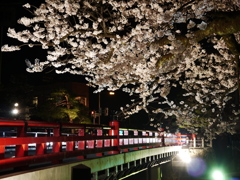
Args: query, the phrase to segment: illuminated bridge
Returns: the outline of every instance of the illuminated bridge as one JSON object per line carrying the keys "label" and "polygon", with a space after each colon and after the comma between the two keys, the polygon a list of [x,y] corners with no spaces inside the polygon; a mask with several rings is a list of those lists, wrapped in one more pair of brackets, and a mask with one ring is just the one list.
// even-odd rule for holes
{"label": "illuminated bridge", "polygon": [[111,121],[108,126],[100,125],[96,125],[57,123],[37,121],[11,120],[0,119],[0,125],[1,129],[0,136],[0,179],[5,180],[44,180],[48,179],[55,180],[91,180],[124,179],[129,180],[133,179],[156,180],[161,180],[163,175],[161,166],[172,159],[182,149],[182,145],[186,143],[186,136],[179,134],[173,134],[154,131],[130,129],[119,128],[119,121]]}

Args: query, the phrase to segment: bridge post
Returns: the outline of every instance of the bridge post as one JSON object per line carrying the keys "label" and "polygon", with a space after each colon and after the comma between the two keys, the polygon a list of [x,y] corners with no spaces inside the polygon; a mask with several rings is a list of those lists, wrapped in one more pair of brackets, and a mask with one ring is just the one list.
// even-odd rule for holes
{"label": "bridge post", "polygon": [[47,153],[46,152],[46,143],[39,143],[41,144],[36,144],[36,154],[39,155]]}
{"label": "bridge post", "polygon": [[[85,140],[81,140],[83,141],[78,141],[78,150],[85,150],[86,143]],[[82,129],[78,129],[78,136],[85,136],[85,127]],[[79,159],[85,159],[85,156],[83,155],[81,156],[76,157]]]}
{"label": "bridge post", "polygon": [[195,149],[196,145],[196,135],[194,134],[192,135],[193,141],[193,146]]}
{"label": "bridge post", "polygon": [[116,121],[111,121],[109,122],[109,126],[113,127],[109,130],[109,136],[116,136],[116,138],[115,139],[111,139],[111,146],[115,146],[116,148],[116,150],[108,152],[109,153],[111,154],[120,153],[119,138],[119,122],[115,120]]}
{"label": "bridge post", "polygon": [[145,180],[163,180],[162,177],[162,169],[161,165],[158,165],[153,167],[149,166],[146,173],[147,174],[146,177],[147,179]]}
{"label": "bridge post", "polygon": [[110,176],[109,168],[108,167],[105,171],[105,173],[107,177]]}
{"label": "bridge post", "polygon": [[[60,152],[62,150],[61,143],[62,142],[53,142],[52,151],[55,153]],[[60,128],[61,129],[60,127],[57,128],[53,128],[53,136],[57,137],[61,136]],[[51,162],[57,164],[63,162],[60,160],[55,160]]]}
{"label": "bridge post", "polygon": [[[22,157],[27,155],[28,148],[28,144],[20,144],[22,145],[17,145],[16,147],[16,151],[15,153],[16,157]],[[17,127],[17,137],[25,137],[26,135],[26,127],[25,127],[26,125],[19,127]]]}
{"label": "bridge post", "polygon": [[[15,154],[16,157],[22,157],[27,156],[28,152],[28,144],[22,144],[20,145],[16,145],[16,149]],[[19,127],[17,127],[17,137],[26,137],[26,133],[27,125],[25,122],[24,125]],[[15,169],[13,170],[23,170],[27,169],[28,165],[22,165],[18,167],[13,168]]]}
{"label": "bridge post", "polygon": [[74,142],[75,141],[70,141],[66,142],[66,150],[69,151],[73,151],[75,149]]}
{"label": "bridge post", "polygon": [[[74,151],[75,149],[75,142],[73,141],[67,141],[66,144],[66,151]],[[75,129],[71,129],[71,133],[75,131]]]}
{"label": "bridge post", "polygon": [[204,137],[201,138],[202,142],[202,148],[204,148]]}
{"label": "bridge post", "polygon": [[0,159],[4,159],[5,147],[6,146],[1,146],[0,144]]}
{"label": "bridge post", "polygon": [[[95,144],[96,142],[96,147],[98,148],[102,148],[103,146],[103,140],[96,140]],[[101,129],[97,129],[97,134],[95,135],[100,136],[104,135],[103,134],[103,130]],[[96,153],[96,156],[103,156],[103,153]]]}
{"label": "bridge post", "polygon": [[160,176],[161,174],[161,179],[159,180],[165,180],[172,179],[173,171],[172,167],[172,163],[171,162],[167,162],[169,163],[166,163],[160,166],[161,173]]}
{"label": "bridge post", "polygon": [[92,173],[92,178],[90,179],[94,180],[98,180],[98,172],[94,172],[96,173]]}

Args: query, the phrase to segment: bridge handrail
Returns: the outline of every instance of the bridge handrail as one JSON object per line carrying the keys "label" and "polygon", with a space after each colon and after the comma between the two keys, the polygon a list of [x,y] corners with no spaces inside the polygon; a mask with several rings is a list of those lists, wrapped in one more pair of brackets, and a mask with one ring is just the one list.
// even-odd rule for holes
{"label": "bridge handrail", "polygon": [[[26,167],[32,164],[44,162],[60,163],[65,158],[76,157],[83,159],[88,154],[94,154],[101,156],[105,153],[112,154],[127,151],[131,148],[135,150],[142,148],[148,148],[157,147],[165,145],[179,145],[178,140],[170,137],[164,137],[161,133],[154,131],[119,128],[119,121],[111,121],[108,126],[104,125],[82,124],[58,123],[53,122],[31,121],[18,120],[0,119],[0,127],[16,128],[16,137],[0,137],[0,169],[9,168],[21,168]],[[31,128],[47,129],[47,132],[43,132],[44,137],[31,137]],[[7,146],[14,146],[15,156],[10,158],[6,157],[6,152]],[[30,144],[35,144],[34,155],[29,155],[29,148]],[[64,128],[69,130],[69,133],[63,133]],[[86,132],[90,133],[91,129],[96,131],[91,134],[86,134]],[[119,131],[123,131],[123,135],[119,135]],[[162,139],[165,138],[170,141],[166,142]],[[132,131],[132,135],[128,133]],[[62,147],[65,146],[65,149]]]}

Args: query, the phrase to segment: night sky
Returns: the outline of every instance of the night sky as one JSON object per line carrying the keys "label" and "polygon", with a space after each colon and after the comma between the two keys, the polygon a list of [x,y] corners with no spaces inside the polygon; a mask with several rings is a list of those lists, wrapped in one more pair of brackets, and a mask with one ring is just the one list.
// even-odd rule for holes
{"label": "night sky", "polygon": [[[55,73],[53,69],[48,69],[43,72],[39,73],[28,73],[26,70],[27,67],[24,60],[29,59],[32,63],[37,57],[40,61],[46,58],[46,52],[40,47],[28,48],[30,47],[23,47],[22,50],[13,52],[2,52],[0,55],[0,60],[1,64],[0,69],[1,73],[0,80],[1,85],[6,85],[19,78],[25,79],[29,84],[38,86],[43,83],[50,82],[62,81],[81,82],[86,83],[85,79],[83,76],[67,74],[59,75]],[[22,5],[28,2],[38,5],[44,1],[38,0],[30,0],[32,1],[24,0],[5,0],[0,2],[0,16],[1,38],[1,46],[5,44],[14,45],[22,44],[20,42],[14,39],[7,37],[7,31],[9,27],[17,30],[15,31],[21,30],[25,27],[18,24],[17,21],[20,17],[26,16],[27,17],[31,17],[31,14],[27,10],[22,7]],[[111,106],[110,113],[114,113],[111,111],[119,111],[119,107],[123,106],[127,103],[129,103],[129,96],[121,91],[117,91],[114,96],[109,96],[107,91],[101,92],[101,105],[103,109],[107,107]],[[90,106],[91,110],[98,110],[98,94],[93,94],[94,89],[90,87]]]}
{"label": "night sky", "polygon": [[[42,58],[45,52],[35,48],[34,49],[24,48],[23,50],[14,52],[5,52],[1,53],[1,81],[3,84],[8,82],[11,75],[19,74],[19,73],[27,75],[29,75],[30,74],[26,72],[26,68],[25,59],[28,59],[33,61],[35,58]],[[19,42],[14,39],[7,37],[7,30],[9,27],[13,28],[17,29],[15,30],[21,29],[21,25],[17,24],[17,21],[20,17],[25,16],[29,16],[30,13],[25,10],[22,6],[24,4],[28,1],[24,0],[9,0],[7,1],[1,1],[0,4],[0,14],[1,36],[1,45],[6,44],[13,44],[11,45],[19,44]],[[31,74],[32,77],[36,76],[40,76]]]}
{"label": "night sky", "polygon": [[[45,59],[46,53],[40,48],[36,48],[30,49],[28,46],[20,51],[12,52],[6,52],[0,53],[0,84],[5,85],[9,83],[13,77],[24,76],[27,78],[29,83],[36,85],[43,83],[47,80],[49,80],[53,82],[62,80],[71,81],[85,82],[84,77],[76,75],[71,75],[67,74],[61,75],[57,75],[54,71],[50,72],[48,70],[42,73],[30,73],[26,72],[26,68],[25,59],[29,59],[33,63],[35,58],[41,59]],[[1,45],[6,44],[14,45],[19,43],[19,42],[6,36],[8,27],[19,29],[21,29],[21,26],[17,24],[17,19],[23,16],[27,16],[31,15],[21,6],[28,2],[35,3],[39,4],[42,0],[1,0],[0,5],[0,28],[1,33],[0,40]],[[116,92],[115,96],[109,96],[107,91],[101,92],[101,106],[104,110],[105,107],[112,107],[108,110],[112,115],[112,110],[119,111],[119,107],[123,106],[127,103],[129,103],[129,97],[124,93],[120,91]],[[121,126],[124,127],[144,129],[150,129],[147,113],[140,112],[142,113],[133,116],[129,119],[121,122]],[[220,158],[223,151],[228,152],[226,151],[232,152],[230,150],[229,139],[224,139],[225,145],[223,149],[223,138],[214,143],[214,147],[220,151],[216,152],[219,153]],[[92,94],[93,89],[91,87],[90,92],[90,110],[97,110],[98,106],[98,94]],[[232,142],[239,143],[240,141],[238,136],[236,139],[231,139]],[[222,163],[226,163],[230,154],[224,158]],[[236,151],[236,154],[239,154],[239,151]],[[235,147],[239,147],[238,143]],[[221,141],[221,144],[216,143]]]}
{"label": "night sky", "polygon": [[[25,60],[28,59],[33,63],[36,58],[40,59],[40,61],[46,58],[46,52],[40,47],[28,48],[30,47],[23,47],[20,51],[10,52],[2,52],[0,58],[1,56],[1,68],[0,66],[1,75],[0,80],[1,84],[5,84],[9,82],[11,76],[15,76],[20,74],[25,76],[33,83],[39,84],[43,77],[47,79],[55,79],[56,81],[60,79],[73,79],[74,81],[85,82],[84,78],[79,76],[75,76],[67,74],[61,75],[56,75],[53,69],[48,69],[42,73],[30,73],[26,72],[26,67]],[[6,0],[0,2],[0,16],[1,38],[1,46],[5,44],[14,45],[22,44],[20,42],[14,39],[7,37],[7,31],[9,27],[16,29],[16,31],[20,30],[25,29],[24,26],[18,24],[17,21],[20,17],[26,16],[27,17],[31,17],[31,14],[21,6],[30,1],[26,0],[10,0],[6,1]],[[44,0],[30,0],[31,4],[38,6]]]}

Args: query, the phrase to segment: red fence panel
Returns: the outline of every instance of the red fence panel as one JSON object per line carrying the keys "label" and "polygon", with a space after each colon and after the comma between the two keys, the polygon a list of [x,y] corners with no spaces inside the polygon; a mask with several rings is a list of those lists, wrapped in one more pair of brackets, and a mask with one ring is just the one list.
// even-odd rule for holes
{"label": "red fence panel", "polygon": [[[142,148],[149,148],[163,145],[161,133],[147,131],[124,129],[123,128],[119,129],[119,121],[111,121],[108,126],[98,125],[72,124],[64,123],[62,124],[50,122],[29,121],[17,120],[8,120],[0,119],[0,127],[11,127],[17,129],[16,136],[14,137],[0,137],[0,168],[6,168],[25,167],[31,164],[46,162],[60,163],[64,158],[73,157],[85,158],[88,153],[102,156],[104,152],[112,154],[121,152],[121,149],[127,151],[131,148],[135,150]],[[11,158],[5,158],[6,153],[6,147],[14,149],[16,155]],[[167,140],[167,145],[173,144],[175,142],[174,137],[165,137]],[[31,128],[39,129],[42,131],[35,134],[31,131]],[[29,155],[29,146],[31,148],[34,154]],[[61,132],[62,128],[68,134]]]}

